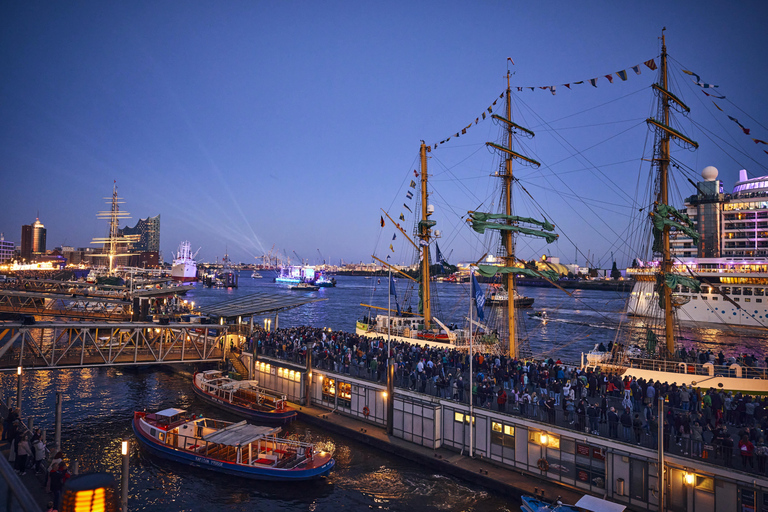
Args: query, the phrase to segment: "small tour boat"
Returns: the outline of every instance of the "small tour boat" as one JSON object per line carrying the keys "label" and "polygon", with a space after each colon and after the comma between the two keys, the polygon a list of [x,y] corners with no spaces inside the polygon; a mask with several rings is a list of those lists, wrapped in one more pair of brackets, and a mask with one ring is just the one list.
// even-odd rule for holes
{"label": "small tour boat", "polygon": [[336,464],[331,453],[317,450],[312,444],[276,436],[282,428],[251,425],[245,421],[235,423],[205,418],[196,418],[183,409],[170,408],[155,413],[135,412],[132,424],[133,430],[139,443],[151,453],[162,458],[189,465],[213,470],[218,472],[250,479],[281,481],[294,481],[314,479],[327,476]]}
{"label": "small tour boat", "polygon": [[295,419],[297,415],[297,411],[287,405],[286,396],[276,396],[268,391],[258,387],[258,382],[251,380],[239,381],[225,376],[220,370],[209,370],[204,372],[196,372],[193,378],[193,390],[202,399],[219,408],[256,422],[287,423]]}
{"label": "small tour boat", "polygon": [[555,503],[550,503],[538,498],[530,496],[521,496],[522,503],[521,508],[523,512],[618,512],[623,512],[626,508],[626,506],[588,495],[584,495],[575,505],[568,505],[561,502],[559,497]]}
{"label": "small tour boat", "polygon": [[306,291],[315,291],[319,290],[319,286],[314,285],[304,282],[303,282],[291,287],[290,285],[289,290]]}

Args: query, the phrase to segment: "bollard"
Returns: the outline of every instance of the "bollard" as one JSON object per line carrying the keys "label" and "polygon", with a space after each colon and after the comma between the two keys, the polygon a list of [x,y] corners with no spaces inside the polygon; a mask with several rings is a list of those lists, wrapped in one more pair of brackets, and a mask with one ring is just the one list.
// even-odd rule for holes
{"label": "bollard", "polygon": [[129,477],[129,459],[130,457],[129,452],[130,440],[128,439],[124,439],[121,444],[122,463],[121,486],[121,508],[122,512],[127,512]]}
{"label": "bollard", "polygon": [[79,461],[75,460],[72,465],[72,469],[71,474],[74,475],[78,475],[79,473]]}
{"label": "bollard", "polygon": [[28,428],[29,432],[34,432],[34,417],[30,416],[27,421]]}
{"label": "bollard", "polygon": [[61,434],[62,412],[62,396],[61,392],[57,392],[56,395],[55,427],[55,435],[54,442],[56,451],[61,451]]}
{"label": "bollard", "polygon": [[46,430],[44,429],[42,429],[41,434],[41,440],[44,445],[46,444]]}

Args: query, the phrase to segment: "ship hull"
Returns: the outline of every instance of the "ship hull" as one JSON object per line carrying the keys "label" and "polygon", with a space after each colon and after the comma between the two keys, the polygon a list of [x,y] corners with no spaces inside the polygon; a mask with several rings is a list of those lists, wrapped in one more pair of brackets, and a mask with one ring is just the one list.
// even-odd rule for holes
{"label": "ship hull", "polygon": [[[768,297],[764,296],[766,286],[755,286],[743,285],[740,290],[741,296],[730,295],[735,304],[729,301],[715,291],[707,292],[706,287],[702,288],[702,293],[677,293],[674,295],[691,299],[686,303],[677,308],[677,317],[679,321],[699,323],[703,322],[746,327],[764,327],[768,320]],[[633,316],[655,318],[663,318],[664,312],[658,305],[658,297],[655,291],[655,282],[649,281],[637,280],[632,290],[627,306],[627,314]]]}

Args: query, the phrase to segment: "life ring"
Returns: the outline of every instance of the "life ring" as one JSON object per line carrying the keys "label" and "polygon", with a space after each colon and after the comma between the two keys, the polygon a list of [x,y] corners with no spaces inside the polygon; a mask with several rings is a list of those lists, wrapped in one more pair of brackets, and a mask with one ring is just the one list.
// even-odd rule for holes
{"label": "life ring", "polygon": [[313,452],[312,447],[307,446],[305,450],[305,456],[307,459],[311,459],[313,454]]}
{"label": "life ring", "polygon": [[368,417],[370,413],[369,407],[365,406],[362,411],[365,417]]}
{"label": "life ring", "polygon": [[537,467],[542,471],[546,472],[549,468],[549,464],[547,460],[543,458],[540,458],[537,463]]}

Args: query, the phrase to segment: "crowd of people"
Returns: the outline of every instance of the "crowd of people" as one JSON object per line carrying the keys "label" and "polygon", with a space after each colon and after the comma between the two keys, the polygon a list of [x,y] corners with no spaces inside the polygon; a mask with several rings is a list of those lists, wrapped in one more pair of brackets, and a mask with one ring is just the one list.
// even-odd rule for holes
{"label": "crowd of people", "polygon": [[22,425],[18,413],[14,408],[10,408],[3,421],[2,440],[10,443],[8,460],[13,466],[16,473],[21,476],[26,475],[28,471],[33,471],[44,480],[47,492],[51,494],[52,499],[48,504],[48,511],[58,510],[61,500],[64,484],[71,475],[67,464],[61,451],[56,452],[49,460],[49,450],[43,441],[41,429],[37,428],[31,433]]}
{"label": "crowd of people", "polygon": [[[311,350],[314,366],[380,382],[386,381],[386,369],[391,357],[395,370],[396,386],[466,403],[471,399],[474,405],[543,421],[580,431],[655,448],[659,432],[659,397],[665,398],[661,429],[665,450],[693,457],[716,458],[728,466],[734,466],[734,452],[738,452],[742,469],[765,473],[768,456],[766,433],[768,426],[768,398],[710,389],[694,388],[650,380],[623,378],[618,374],[587,370],[552,359],[539,361],[525,360],[479,351],[472,354],[472,376],[469,375],[469,353],[455,348],[438,348],[392,340],[391,346],[382,338],[374,338],[310,327],[298,327],[269,331],[257,331],[244,348],[251,351],[257,343],[259,353],[305,365],[307,350]],[[716,355],[703,351],[683,354],[687,358],[724,359],[723,353]]]}

